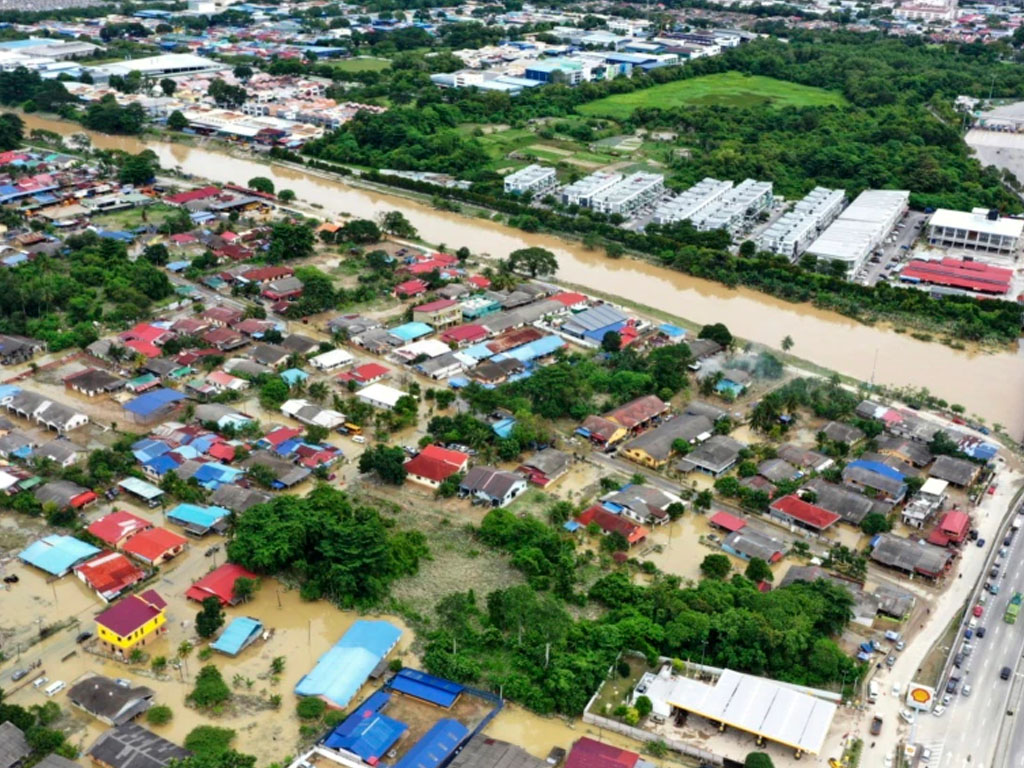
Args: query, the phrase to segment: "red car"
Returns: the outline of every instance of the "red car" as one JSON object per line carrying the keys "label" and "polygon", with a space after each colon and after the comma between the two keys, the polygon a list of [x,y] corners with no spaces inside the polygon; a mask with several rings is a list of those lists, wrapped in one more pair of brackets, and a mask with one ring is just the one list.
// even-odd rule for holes
{"label": "red car", "polygon": [[983,613],[983,606],[978,605],[973,608],[973,615],[976,617],[981,617]]}

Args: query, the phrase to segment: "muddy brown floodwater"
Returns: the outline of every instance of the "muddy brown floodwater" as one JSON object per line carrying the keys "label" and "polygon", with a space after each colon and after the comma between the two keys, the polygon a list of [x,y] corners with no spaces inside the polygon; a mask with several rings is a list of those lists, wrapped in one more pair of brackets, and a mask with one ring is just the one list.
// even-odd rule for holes
{"label": "muddy brown floodwater", "polygon": [[169,142],[110,136],[83,131],[79,126],[34,115],[23,115],[27,129],[45,129],[65,134],[87,132],[96,147],[137,152],[147,148],[155,152],[163,166],[219,182],[243,183],[255,176],[267,176],[279,188],[293,188],[300,200],[322,206],[325,214],[371,217],[385,210],[401,210],[428,242],[467,247],[499,258],[520,247],[542,246],[555,252],[559,260],[558,278],[589,289],[621,297],[699,323],[724,321],[736,335],[776,348],[787,334],[795,341],[794,352],[807,360],[864,381],[929,388],[933,393],[1004,426],[1018,440],[1024,432],[1024,410],[1020,406],[1024,383],[1024,356],[1019,349],[997,353],[958,352],[936,343],[927,343],[880,328],[868,326],[806,304],[792,304],[744,288],[733,289],[634,259],[610,260],[598,252],[587,252],[582,246],[554,236],[524,233],[495,222],[439,211],[418,202],[358,188],[301,171],[231,156],[214,148],[192,147]]}

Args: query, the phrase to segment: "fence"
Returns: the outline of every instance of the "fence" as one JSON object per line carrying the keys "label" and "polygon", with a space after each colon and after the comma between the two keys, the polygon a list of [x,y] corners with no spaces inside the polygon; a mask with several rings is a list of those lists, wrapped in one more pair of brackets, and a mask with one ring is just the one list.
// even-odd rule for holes
{"label": "fence", "polygon": [[655,742],[660,741],[667,745],[670,749],[708,764],[718,766],[723,766],[724,762],[722,757],[673,739],[664,738],[657,734],[633,727],[621,722],[587,712],[582,717],[584,722],[631,738],[643,742]]}

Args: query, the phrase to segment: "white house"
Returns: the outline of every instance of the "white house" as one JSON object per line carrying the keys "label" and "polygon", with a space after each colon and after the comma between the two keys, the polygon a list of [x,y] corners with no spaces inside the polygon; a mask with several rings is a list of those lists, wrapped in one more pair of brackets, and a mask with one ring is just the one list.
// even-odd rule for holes
{"label": "white house", "polygon": [[309,362],[313,367],[321,371],[331,371],[344,366],[351,364],[355,358],[346,350],[338,348],[325,352],[310,359]]}
{"label": "white house", "polygon": [[391,409],[397,404],[398,400],[406,394],[406,393],[388,385],[380,383],[374,383],[360,390],[356,393],[356,397],[360,400],[378,408]]}

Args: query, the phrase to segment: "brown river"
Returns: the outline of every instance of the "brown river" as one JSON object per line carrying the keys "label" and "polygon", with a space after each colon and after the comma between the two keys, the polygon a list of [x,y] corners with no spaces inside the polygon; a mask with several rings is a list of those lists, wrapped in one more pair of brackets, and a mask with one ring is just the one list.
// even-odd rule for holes
{"label": "brown river", "polygon": [[885,329],[867,326],[808,304],[792,304],[743,288],[733,289],[636,260],[608,260],[601,251],[587,252],[582,246],[551,235],[525,233],[494,222],[437,210],[415,201],[370,191],[295,170],[229,155],[215,148],[193,147],[162,141],[110,136],[82,131],[79,126],[34,115],[22,115],[28,129],[45,129],[63,134],[87,132],[96,147],[137,152],[147,148],[156,152],[162,166],[219,182],[245,183],[254,176],[271,178],[277,187],[294,189],[300,201],[321,206],[325,215],[348,215],[369,218],[385,210],[401,210],[427,241],[455,248],[465,246],[478,253],[501,257],[521,247],[540,246],[553,250],[559,261],[558,279],[595,291],[610,294],[701,324],[721,321],[740,337],[776,348],[787,334],[794,342],[793,353],[817,364],[867,382],[928,388],[932,393],[1004,427],[1018,440],[1024,433],[1024,360],[1020,348],[999,353],[972,353],[952,350],[938,343],[927,343]]}

